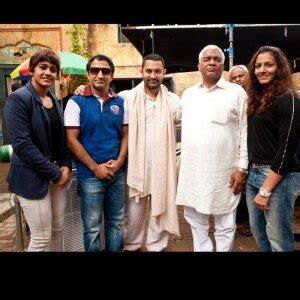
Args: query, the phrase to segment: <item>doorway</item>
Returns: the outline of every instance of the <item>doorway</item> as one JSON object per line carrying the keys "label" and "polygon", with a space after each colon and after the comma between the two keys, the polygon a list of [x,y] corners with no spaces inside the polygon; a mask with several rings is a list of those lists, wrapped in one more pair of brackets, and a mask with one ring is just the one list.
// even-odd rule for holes
{"label": "doorway", "polygon": [[8,96],[11,92],[11,88],[13,81],[9,75],[18,65],[16,64],[0,64],[0,146],[3,145],[10,144],[10,142],[7,131],[6,125],[4,119],[4,111],[3,113],[5,103]]}

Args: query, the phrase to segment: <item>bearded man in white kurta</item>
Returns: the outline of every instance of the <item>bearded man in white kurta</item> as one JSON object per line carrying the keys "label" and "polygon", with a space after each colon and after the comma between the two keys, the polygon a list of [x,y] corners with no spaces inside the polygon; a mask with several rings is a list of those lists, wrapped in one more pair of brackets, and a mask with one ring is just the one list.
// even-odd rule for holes
{"label": "bearded man in white kurta", "polygon": [[176,171],[176,151],[175,124],[179,124],[181,120],[181,111],[180,98],[175,94],[169,91],[162,83],[166,72],[163,58],[156,54],[150,54],[144,57],[141,70],[143,81],[131,90],[119,92],[119,96],[123,97],[128,106],[129,139],[128,144],[128,164],[127,183],[129,189],[125,207],[126,225],[126,231],[124,247],[124,251],[137,251],[141,248],[145,229],[147,206],[150,215],[147,232],[146,245],[147,250],[157,252],[164,251],[168,244],[170,234],[179,235],[179,225],[177,213],[177,207],[175,203],[177,182]]}
{"label": "bearded man in white kurta", "polygon": [[185,205],[184,216],[191,226],[195,251],[213,251],[213,244],[208,235],[210,225],[209,216],[213,214],[215,226],[216,251],[230,251],[233,246],[236,224],[235,220],[237,207],[245,181],[248,166],[247,143],[246,92],[238,85],[225,81],[222,77],[225,56],[221,49],[214,45],[208,45],[200,52],[198,68],[202,75],[203,81],[185,90],[182,96],[182,128],[181,161],[176,201],[177,205]]}

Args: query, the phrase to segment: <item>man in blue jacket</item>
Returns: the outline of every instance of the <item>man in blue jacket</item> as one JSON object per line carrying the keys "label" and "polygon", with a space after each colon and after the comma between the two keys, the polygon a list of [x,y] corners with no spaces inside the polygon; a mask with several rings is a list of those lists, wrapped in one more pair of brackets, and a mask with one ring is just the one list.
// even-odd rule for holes
{"label": "man in blue jacket", "polygon": [[107,251],[122,251],[124,244],[124,212],[125,190],[125,169],[123,165],[127,155],[128,135],[127,120],[124,120],[125,105],[123,100],[109,89],[110,83],[113,79],[114,65],[110,58],[104,55],[95,55],[87,63],[87,74],[90,84],[85,88],[83,96],[73,96],[67,103],[64,116],[68,142],[69,146],[76,158],[78,186],[81,198],[81,209],[84,231],[84,244],[85,250],[94,252],[101,251],[100,234],[100,227],[102,212],[104,213],[105,229],[105,242]]}

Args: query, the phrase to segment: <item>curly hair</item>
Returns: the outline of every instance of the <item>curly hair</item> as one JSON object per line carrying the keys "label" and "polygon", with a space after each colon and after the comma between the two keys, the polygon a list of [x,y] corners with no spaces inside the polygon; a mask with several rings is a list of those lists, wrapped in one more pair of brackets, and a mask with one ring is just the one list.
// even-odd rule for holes
{"label": "curly hair", "polygon": [[[273,101],[288,91],[293,91],[291,72],[291,67],[288,60],[285,55],[278,47],[268,46],[262,46],[253,56],[248,66],[249,75],[246,81],[246,89],[248,96],[248,102],[247,115],[250,116],[257,112],[261,113],[266,111],[271,105]],[[269,52],[275,59],[277,66],[277,70],[274,78],[269,84],[265,85],[261,85],[258,80],[255,74],[255,66],[258,55],[267,52]]]}

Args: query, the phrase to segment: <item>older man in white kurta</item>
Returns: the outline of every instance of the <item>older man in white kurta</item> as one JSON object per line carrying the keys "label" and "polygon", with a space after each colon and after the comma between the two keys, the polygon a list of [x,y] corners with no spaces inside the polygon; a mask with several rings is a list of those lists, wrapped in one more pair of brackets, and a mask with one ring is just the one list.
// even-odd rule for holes
{"label": "older man in white kurta", "polygon": [[[221,76],[221,62],[223,65],[221,50],[209,46],[199,59],[199,65],[202,58],[204,63],[207,55],[211,65],[199,67],[203,77],[203,81],[185,90],[182,96],[182,129],[181,162],[176,204],[185,205],[184,214],[192,229],[195,251],[213,251],[213,245],[208,235],[209,225],[209,215],[214,215],[216,247],[216,251],[228,251],[232,248],[235,230],[235,213],[240,198],[241,184],[233,192],[233,185],[238,184],[234,176],[245,173],[248,165],[247,152],[247,142],[246,93],[240,86],[225,81]],[[240,174],[235,173],[238,169]],[[216,75],[212,76],[214,71]]]}

